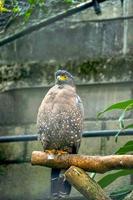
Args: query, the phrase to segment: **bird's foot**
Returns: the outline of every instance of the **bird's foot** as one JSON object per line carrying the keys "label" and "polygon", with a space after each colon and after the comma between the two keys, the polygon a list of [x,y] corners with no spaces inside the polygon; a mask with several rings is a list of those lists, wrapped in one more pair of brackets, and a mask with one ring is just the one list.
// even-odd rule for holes
{"label": "bird's foot", "polygon": [[68,154],[68,152],[63,150],[57,150],[53,149],[51,150],[45,150],[46,153],[51,154],[61,155]]}
{"label": "bird's foot", "polygon": [[50,150],[45,150],[46,153],[51,154],[56,154],[56,150],[54,149]]}
{"label": "bird's foot", "polygon": [[57,150],[56,154],[59,155],[69,154],[68,153],[68,152],[63,150]]}

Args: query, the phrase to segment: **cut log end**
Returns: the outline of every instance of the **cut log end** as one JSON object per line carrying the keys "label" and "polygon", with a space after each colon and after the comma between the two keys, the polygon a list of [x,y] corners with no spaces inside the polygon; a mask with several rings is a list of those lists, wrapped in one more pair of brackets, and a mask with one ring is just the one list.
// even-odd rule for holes
{"label": "cut log end", "polygon": [[101,187],[92,179],[91,179],[89,175],[81,169],[77,167],[73,166],[71,166],[65,173],[66,178],[76,189],[88,199],[93,200],[111,200],[105,193]]}

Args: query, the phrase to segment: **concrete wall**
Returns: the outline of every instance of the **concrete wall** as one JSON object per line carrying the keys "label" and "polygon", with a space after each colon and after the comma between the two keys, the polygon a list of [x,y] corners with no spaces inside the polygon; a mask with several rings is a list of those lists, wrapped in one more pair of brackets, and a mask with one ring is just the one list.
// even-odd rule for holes
{"label": "concrete wall", "polygon": [[[92,8],[84,11],[66,19],[60,21],[54,24],[41,29],[41,30],[34,32],[19,39],[11,43],[0,48],[0,59],[2,63],[7,63],[16,62],[20,63],[32,61],[42,61],[48,62],[51,60],[55,60],[59,64],[63,64],[69,60],[80,60],[80,62],[91,58],[131,54],[133,49],[132,39],[133,29],[132,27],[133,19],[127,20],[117,20],[111,21],[95,22],[89,23],[88,20],[93,19],[97,19],[97,20],[110,18],[115,17],[129,16],[132,15],[132,10],[133,4],[132,0],[128,0],[124,2],[124,6],[122,8],[120,1],[113,0],[110,2],[104,2],[102,5],[102,15],[97,17]],[[5,36],[3,33],[3,38]],[[20,26],[21,29],[21,23]]]}
{"label": "concrete wall", "polygon": [[[0,156],[1,164],[3,163],[0,168],[0,191],[2,199],[20,199],[18,198],[27,199],[43,199],[44,195],[48,197],[50,186],[50,170],[44,167],[38,167],[30,165],[30,160],[31,154],[33,150],[42,150],[42,147],[39,141],[32,142],[7,143],[0,144]],[[0,94],[0,135],[9,135],[30,134],[36,133],[36,120],[37,110],[40,103],[43,97],[49,88],[50,87],[41,87],[39,88],[15,89],[10,91],[4,92]],[[130,83],[125,83],[111,84],[110,83],[106,84],[78,85],[77,90],[83,101],[85,110],[84,130],[118,129],[118,119],[120,112],[116,112],[107,114],[103,116],[100,120],[96,121],[96,116],[98,112],[102,110],[108,105],[115,102],[127,99],[133,98],[133,85]],[[128,141],[131,140],[131,136],[126,136],[124,137],[119,137],[118,143],[115,143],[114,137],[100,138],[84,138],[82,141],[80,151],[79,153],[93,155],[102,154],[100,155],[110,154],[114,153],[117,149]],[[121,178],[117,184],[120,188],[123,184],[128,184],[130,181],[130,177],[125,178]],[[129,112],[126,117],[127,124],[131,122],[133,116],[131,112]],[[79,195],[74,189],[71,195]],[[114,190],[115,186],[113,185],[109,188]],[[12,163],[5,166],[4,163]],[[98,180],[101,176],[97,175]]]}
{"label": "concrete wall", "polygon": [[[102,6],[103,15],[99,16],[95,15],[93,9],[88,10],[62,21],[24,37],[0,48],[0,135],[14,135],[36,133],[36,117],[39,104],[53,82],[54,72],[58,69],[60,65],[71,72],[76,76],[77,90],[83,101],[85,109],[85,113],[84,130],[91,130],[114,129],[118,129],[118,119],[120,112],[115,112],[104,115],[99,121],[96,121],[96,116],[98,112],[102,110],[107,106],[118,101],[133,98],[133,70],[132,66],[133,60],[132,54],[133,46],[132,39],[133,31],[132,20],[124,21],[123,20],[93,23],[86,22],[89,19],[97,19],[114,17],[132,14],[133,0],[126,0],[122,9],[119,1],[113,0],[110,2],[105,2]],[[42,150],[41,143],[37,142],[25,142],[0,144],[0,198],[5,200],[26,199],[44,199],[48,196],[50,187],[50,171],[48,168],[31,166],[30,161],[31,154],[33,150]],[[80,153],[93,155],[100,154],[112,154],[122,145],[132,138],[127,136],[125,137],[119,137],[118,143],[115,142],[113,137],[107,138],[91,138],[83,139],[81,144]],[[108,190],[113,190],[123,185],[127,185],[130,181],[130,177],[124,177],[111,186]],[[128,112],[126,119],[127,123],[132,122],[133,113]],[[79,195],[74,189],[71,195]],[[6,166],[4,163],[8,163]]]}

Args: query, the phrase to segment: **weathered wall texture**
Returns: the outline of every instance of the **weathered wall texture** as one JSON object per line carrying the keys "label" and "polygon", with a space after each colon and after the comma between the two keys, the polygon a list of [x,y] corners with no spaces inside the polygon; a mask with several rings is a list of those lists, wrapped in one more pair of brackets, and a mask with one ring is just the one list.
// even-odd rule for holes
{"label": "weathered wall texture", "polygon": [[123,8],[119,1],[112,0],[111,2],[106,2],[102,4],[102,16],[96,16],[92,7],[73,16],[46,27],[38,31],[34,32],[4,46],[0,47],[0,89],[3,90],[16,87],[38,86],[50,83],[53,79],[54,71],[60,66],[68,69],[80,79],[79,83],[93,82],[124,81],[132,80],[133,74],[132,66],[133,60],[133,37],[133,19],[125,20],[101,21],[97,22],[87,22],[91,19],[96,19],[98,20],[110,18],[128,16],[132,15],[133,1],[131,0],[125,1]]}
{"label": "weathered wall texture", "polygon": [[132,15],[133,4],[132,0],[127,0],[124,4],[123,9],[121,6],[120,1],[111,1],[110,3],[108,2],[103,3],[103,15],[96,17],[93,9],[84,11],[57,23],[44,28],[29,35],[27,35],[16,41],[1,48],[0,53],[0,60],[3,62],[10,62],[10,63],[15,61],[20,63],[30,61],[42,61],[49,62],[50,60],[54,60],[58,63],[64,63],[69,60],[80,60],[80,62],[86,60],[90,58],[121,55],[131,53],[133,48],[132,41],[132,35],[133,31],[132,24],[133,20],[121,20],[107,21],[95,23],[89,23],[88,20],[96,18],[96,19],[117,17],[120,16],[128,16]]}
{"label": "weathered wall texture", "polygon": [[[103,15],[96,17],[93,10],[87,10],[68,19],[64,20],[32,34],[24,37],[0,48],[0,88],[2,92],[0,94],[0,135],[14,135],[36,133],[36,117],[38,107],[43,97],[49,89],[49,83],[53,85],[54,76],[54,72],[58,69],[60,65],[67,69],[76,76],[77,90],[83,101],[85,109],[85,113],[84,130],[118,129],[118,118],[120,113],[117,112],[104,115],[100,120],[96,121],[96,116],[98,112],[102,110],[107,106],[118,101],[133,98],[133,60],[132,56],[133,50],[133,44],[132,39],[133,31],[132,20],[124,21],[121,20],[95,23],[88,23],[89,17],[98,19],[108,17],[113,17],[122,16],[126,14],[131,15],[133,0],[127,0],[123,8],[115,1],[103,4]],[[50,170],[42,167],[34,167],[27,163],[22,163],[30,160],[32,150],[42,150],[41,143],[37,142],[0,144],[0,161],[2,165],[0,167],[0,199],[9,199],[13,200],[18,199],[44,199],[49,194],[50,182]],[[91,138],[83,139],[81,144],[80,153],[93,155],[98,154],[111,154],[122,145],[132,138],[131,137],[119,137],[118,143],[115,142],[113,137],[107,138]],[[117,188],[130,182],[130,177],[126,178],[122,178],[117,184]],[[132,123],[133,113],[128,112],[126,119],[127,123]],[[4,161],[13,164],[4,165]],[[75,190],[71,193],[74,195],[77,194]],[[116,188],[113,184],[111,189]]]}
{"label": "weathered wall texture", "polygon": [[[0,94],[0,111],[1,109],[0,118],[0,135],[9,135],[30,134],[36,133],[36,116],[38,107],[43,97],[47,91],[49,87],[43,87],[39,88],[18,89],[5,92]],[[122,100],[126,99],[133,98],[133,88],[131,83],[120,83],[116,84],[103,84],[81,85],[78,86],[78,92],[82,99],[84,104],[85,110],[85,115],[84,130],[118,129],[118,119],[119,113],[110,113],[106,115],[100,120],[96,121],[96,114],[109,104]],[[49,180],[50,174],[50,170],[46,168],[40,167],[34,167],[27,163],[23,164],[11,164],[6,166],[2,165],[0,169],[0,181],[1,179],[0,189],[3,200],[10,196],[11,199],[18,199],[21,197],[24,199],[39,199],[37,198],[43,199],[44,193],[46,196],[49,192],[50,185]],[[41,143],[37,142],[29,142],[25,143],[21,142],[17,143],[0,144],[0,156],[1,162],[6,162],[22,163],[26,161],[30,161],[31,153],[34,150],[42,150]],[[115,142],[113,137],[105,138],[83,138],[81,146],[80,153],[93,155],[100,154],[111,154],[115,152],[119,147],[131,139],[130,135],[125,137],[119,137],[118,143]],[[122,178],[118,183],[117,186],[121,187],[123,184],[128,184],[130,181],[130,177],[126,178]],[[130,111],[127,116],[127,123],[131,123],[133,115]],[[112,189],[114,190],[115,186],[113,184]],[[77,194],[74,190],[73,195]]]}

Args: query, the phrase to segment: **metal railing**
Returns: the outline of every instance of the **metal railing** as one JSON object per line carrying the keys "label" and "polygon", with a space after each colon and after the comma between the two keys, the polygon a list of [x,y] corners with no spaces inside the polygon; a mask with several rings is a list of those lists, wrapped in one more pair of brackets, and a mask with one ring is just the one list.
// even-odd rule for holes
{"label": "metal railing", "polygon": [[[6,135],[0,136],[0,143],[13,142],[24,142],[37,141],[38,135],[36,134],[26,134],[26,133],[21,135],[17,135],[5,136]],[[101,130],[97,131],[84,131],[82,135],[82,137],[106,137],[115,136],[118,132],[120,130]],[[127,130],[120,132],[120,134],[118,135],[123,136],[133,136],[133,129],[129,129],[131,130]]]}

